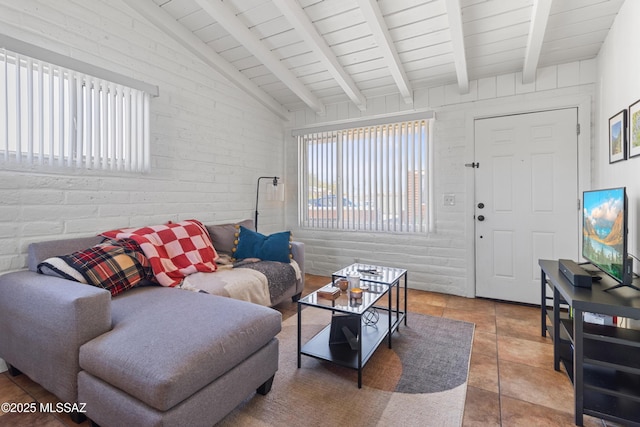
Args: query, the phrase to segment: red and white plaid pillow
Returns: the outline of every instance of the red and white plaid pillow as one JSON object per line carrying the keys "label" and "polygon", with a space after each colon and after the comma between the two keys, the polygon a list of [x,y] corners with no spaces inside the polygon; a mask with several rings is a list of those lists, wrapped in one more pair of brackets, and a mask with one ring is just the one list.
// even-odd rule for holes
{"label": "red and white plaid pillow", "polygon": [[157,280],[161,285],[171,287],[178,286],[186,276],[198,272],[214,272],[217,268],[215,261],[218,257],[205,226],[197,220],[186,220],[182,222],[136,228],[118,229],[105,232],[99,235],[109,238],[116,239],[130,238],[136,241],[151,264],[152,269]]}

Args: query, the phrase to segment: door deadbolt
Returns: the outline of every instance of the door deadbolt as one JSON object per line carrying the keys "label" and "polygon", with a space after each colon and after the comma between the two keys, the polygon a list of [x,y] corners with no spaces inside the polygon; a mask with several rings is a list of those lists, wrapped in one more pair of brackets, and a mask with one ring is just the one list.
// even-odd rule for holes
{"label": "door deadbolt", "polygon": [[479,209],[483,209],[485,207],[484,203],[480,202],[480,204],[479,202],[477,206]]}

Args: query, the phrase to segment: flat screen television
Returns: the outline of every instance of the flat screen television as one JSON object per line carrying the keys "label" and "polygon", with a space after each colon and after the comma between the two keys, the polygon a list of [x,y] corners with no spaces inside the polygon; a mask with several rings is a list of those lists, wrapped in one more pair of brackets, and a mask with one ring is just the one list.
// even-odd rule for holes
{"label": "flat screen television", "polygon": [[628,201],[625,187],[586,191],[583,194],[583,235],[582,256],[597,268],[613,278],[619,284],[606,290],[613,289],[622,286],[631,286],[631,277],[632,263],[628,256],[627,249],[627,233]]}

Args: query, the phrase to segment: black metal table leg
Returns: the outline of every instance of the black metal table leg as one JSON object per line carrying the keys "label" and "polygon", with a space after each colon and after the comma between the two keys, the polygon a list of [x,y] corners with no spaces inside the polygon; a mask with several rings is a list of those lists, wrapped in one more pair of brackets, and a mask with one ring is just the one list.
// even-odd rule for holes
{"label": "black metal table leg", "polygon": [[407,273],[405,273],[404,276],[404,319],[405,327],[407,324],[407,313],[408,315],[407,302],[408,299],[407,294],[408,282]]}
{"label": "black metal table leg", "polygon": [[298,368],[301,368],[301,351],[302,347],[301,340],[301,305],[302,304],[298,303],[298,311],[297,318],[298,316],[297,338],[297,360]]}
{"label": "black metal table leg", "polygon": [[358,348],[358,388],[362,388],[362,320],[360,317],[358,324],[359,324],[358,329],[358,338],[357,336]]}
{"label": "black metal table leg", "polygon": [[546,337],[546,274],[541,269],[541,333],[542,337]]}

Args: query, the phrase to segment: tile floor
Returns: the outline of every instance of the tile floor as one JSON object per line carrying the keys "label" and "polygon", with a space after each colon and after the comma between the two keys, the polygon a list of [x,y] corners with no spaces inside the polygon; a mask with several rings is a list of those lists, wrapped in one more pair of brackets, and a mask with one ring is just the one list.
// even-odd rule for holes
{"label": "tile floor", "polygon": [[[553,368],[551,340],[540,336],[540,320],[538,308],[481,299],[473,299],[414,290],[408,290],[408,311],[472,322],[476,324],[463,426],[573,426],[573,392],[571,384],[564,372],[556,372]],[[0,402],[57,402],[56,398],[23,375],[12,377],[6,371],[0,375]],[[78,426],[67,416],[38,413],[34,414],[5,414],[0,412],[0,426]],[[326,277],[306,275],[305,294],[324,285],[330,280]],[[297,306],[289,301],[276,307],[285,318],[296,314]],[[585,416],[585,426],[606,426],[611,425],[596,418]]]}

